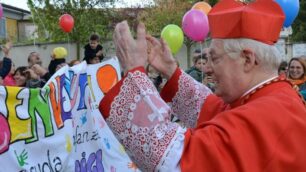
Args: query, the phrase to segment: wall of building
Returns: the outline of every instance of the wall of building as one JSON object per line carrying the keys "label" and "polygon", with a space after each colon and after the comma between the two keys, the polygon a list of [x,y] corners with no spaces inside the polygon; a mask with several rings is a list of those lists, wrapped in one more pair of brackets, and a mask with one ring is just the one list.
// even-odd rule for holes
{"label": "wall of building", "polygon": [[19,38],[17,39],[21,42],[26,41],[33,39],[38,38],[38,34],[35,31],[37,30],[37,26],[36,26],[30,21],[19,21],[18,24],[18,36]]}
{"label": "wall of building", "polygon": [[[30,11],[29,11],[12,6],[4,4],[2,4],[3,8],[3,16],[0,22],[0,39],[3,40],[7,38],[9,38],[13,40],[18,42],[30,39],[32,37],[27,37],[27,31],[25,27],[21,27],[25,25],[22,25],[20,28],[19,24],[23,22],[27,23],[31,23],[31,25],[35,25],[34,24],[30,22],[30,15],[31,15]],[[22,40],[20,39],[19,38],[21,32]]]}
{"label": "wall of building", "polygon": [[33,45],[14,46],[11,51],[10,54],[11,57],[16,66],[27,66],[28,64],[27,60],[30,53],[35,51],[39,53],[43,62],[43,66],[47,68],[51,59],[50,56],[54,48],[61,46],[66,48],[68,52],[68,56],[66,59],[68,62],[76,58],[76,46],[73,44],[31,44]]}
{"label": "wall of building", "polygon": [[9,18],[6,18],[6,23],[7,37],[8,37],[13,40],[16,41],[18,38],[18,33],[17,20]]}

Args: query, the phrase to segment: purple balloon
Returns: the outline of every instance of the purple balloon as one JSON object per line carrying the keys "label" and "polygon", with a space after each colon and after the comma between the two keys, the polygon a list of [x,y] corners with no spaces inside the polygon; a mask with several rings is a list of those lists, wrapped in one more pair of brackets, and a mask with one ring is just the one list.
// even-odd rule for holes
{"label": "purple balloon", "polygon": [[3,8],[1,4],[0,5],[0,20],[2,18],[3,14]]}
{"label": "purple balloon", "polygon": [[209,24],[207,15],[202,12],[201,11],[192,9],[185,14],[182,21],[182,27],[184,32],[191,40],[196,41],[204,41],[205,37],[206,38],[209,31]]}

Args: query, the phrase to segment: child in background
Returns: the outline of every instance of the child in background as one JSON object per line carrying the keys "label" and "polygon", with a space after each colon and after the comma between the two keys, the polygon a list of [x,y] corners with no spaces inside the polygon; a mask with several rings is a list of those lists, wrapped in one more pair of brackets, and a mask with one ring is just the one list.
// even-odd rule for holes
{"label": "child in background", "polygon": [[204,53],[203,55],[199,55],[194,57],[193,59],[194,65],[190,68],[185,71],[188,74],[196,80],[196,81],[201,82],[203,81],[201,80],[205,77],[204,68],[207,61],[206,55]]}
{"label": "child in background", "polygon": [[103,52],[103,48],[101,44],[100,46],[100,39],[99,35],[95,34],[93,34],[90,36],[89,43],[83,48],[85,49],[84,54],[84,59],[82,60],[86,60],[87,64],[94,64],[98,63],[102,61],[104,57]]}

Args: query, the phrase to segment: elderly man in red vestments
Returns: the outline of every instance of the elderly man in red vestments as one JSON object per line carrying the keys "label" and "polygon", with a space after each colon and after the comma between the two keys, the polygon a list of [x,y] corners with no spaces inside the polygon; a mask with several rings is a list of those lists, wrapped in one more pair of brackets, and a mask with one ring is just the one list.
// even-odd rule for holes
{"label": "elderly man in red vestments", "polygon": [[[248,4],[233,0],[222,0],[208,13],[212,38],[206,72],[213,76],[216,83],[215,94],[179,69],[166,43],[146,35],[144,24],[139,24],[136,40],[132,37],[126,22],[119,23],[116,27],[114,37],[118,57],[120,61],[125,74],[124,78],[108,92],[101,102],[99,107],[109,126],[126,149],[128,153],[142,171],[179,171],[194,172],[198,171],[219,172],[223,171],[232,172],[242,171],[253,172],[286,172],[290,171],[299,172],[306,172],[306,110],[305,105],[298,93],[293,89],[291,84],[277,74],[278,66],[283,59],[273,44],[277,41],[284,19],[283,10],[272,0],[258,0],[252,3]],[[160,94],[147,76],[144,67],[148,62],[169,80]],[[170,121],[170,115],[174,115],[182,121],[183,127]]]}

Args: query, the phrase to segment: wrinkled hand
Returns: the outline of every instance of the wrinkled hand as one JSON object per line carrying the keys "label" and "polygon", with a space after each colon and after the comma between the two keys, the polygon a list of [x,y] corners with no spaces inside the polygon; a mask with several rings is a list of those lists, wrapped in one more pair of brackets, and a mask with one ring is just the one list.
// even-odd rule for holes
{"label": "wrinkled hand", "polygon": [[44,68],[41,66],[37,64],[34,64],[31,68],[35,73],[36,74],[41,77],[45,75],[48,71]]}
{"label": "wrinkled hand", "polygon": [[172,76],[175,71],[177,67],[177,64],[174,58],[173,57],[170,49],[166,42],[162,39],[160,41],[155,38],[151,36],[147,36],[146,38],[148,42],[148,60],[150,65],[151,65],[157,70],[167,79],[168,79]]}
{"label": "wrinkled hand", "polygon": [[116,54],[121,64],[124,73],[126,74],[126,72],[136,67],[143,66],[145,66],[147,62],[148,57],[147,56],[147,50],[146,33],[144,24],[142,23],[139,24],[137,30],[137,39],[133,39],[132,35],[131,35],[129,27],[126,21],[117,24],[115,30],[114,36],[113,37],[116,48]]}

